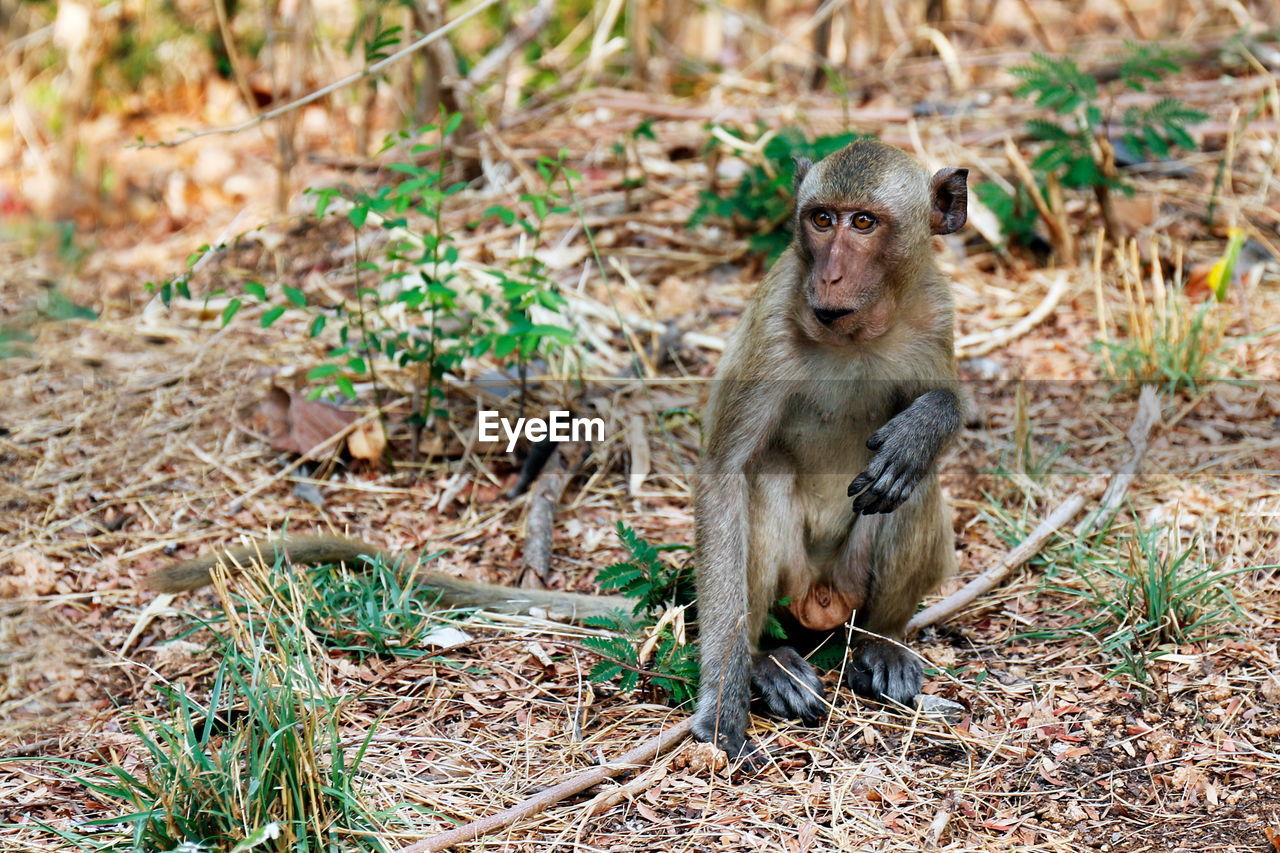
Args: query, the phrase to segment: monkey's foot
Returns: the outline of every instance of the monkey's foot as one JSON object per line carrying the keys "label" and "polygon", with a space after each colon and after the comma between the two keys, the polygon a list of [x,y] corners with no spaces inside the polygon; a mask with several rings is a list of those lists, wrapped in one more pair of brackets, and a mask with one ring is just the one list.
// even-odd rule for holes
{"label": "monkey's foot", "polygon": [[758,655],[754,663],[751,676],[753,686],[771,715],[782,718],[798,718],[806,725],[816,724],[825,710],[823,685],[813,666],[791,647],[781,647]]}
{"label": "monkey's foot", "polygon": [[923,681],[923,667],[918,657],[901,646],[885,643],[873,643],[864,647],[855,654],[852,664],[845,672],[845,684],[859,695],[882,701],[886,700],[912,708],[914,698],[920,691]]}
{"label": "monkey's foot", "polygon": [[718,724],[714,716],[704,717],[699,715],[695,720],[692,727],[692,733],[697,740],[715,745],[726,753],[730,761],[742,760],[746,769],[753,770],[757,768],[757,762],[763,758],[758,744],[746,737],[744,730]]}

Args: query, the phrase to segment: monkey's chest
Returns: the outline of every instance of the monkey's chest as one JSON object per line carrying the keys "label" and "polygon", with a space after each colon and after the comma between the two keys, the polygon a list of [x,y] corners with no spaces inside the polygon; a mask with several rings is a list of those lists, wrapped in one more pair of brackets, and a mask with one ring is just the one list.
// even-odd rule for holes
{"label": "monkey's chest", "polygon": [[861,389],[849,383],[841,383],[839,387],[811,389],[808,394],[795,396],[789,402],[784,416],[780,420],[771,444],[789,459],[797,477],[823,493],[828,492],[827,480],[844,478],[843,486],[865,466],[869,456],[866,446],[867,439],[888,420],[888,409],[874,389]]}

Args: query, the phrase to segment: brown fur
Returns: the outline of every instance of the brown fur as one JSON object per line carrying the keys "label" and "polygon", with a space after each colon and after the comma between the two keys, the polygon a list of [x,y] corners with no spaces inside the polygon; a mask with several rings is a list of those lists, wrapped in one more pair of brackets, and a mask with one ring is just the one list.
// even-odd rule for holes
{"label": "brown fur", "polygon": [[[695,509],[702,681],[694,733],[735,753],[750,747],[744,738],[752,682],[775,713],[806,718],[821,712],[821,682],[789,648],[768,658],[759,649],[765,617],[785,594],[814,625],[826,625],[841,607],[857,607],[856,624],[870,632],[898,638],[921,599],[954,565],[953,533],[932,463],[900,504],[859,516],[846,493],[850,481],[890,445],[935,454],[960,425],[947,400],[959,401],[953,351],[953,304],[948,282],[934,264],[930,242],[940,215],[945,227],[963,220],[963,208],[934,213],[939,195],[927,173],[904,153],[877,142],[860,140],[803,172],[797,191],[797,239],[766,276],[742,318],[720,364],[704,421],[704,450],[699,466]],[[868,233],[844,228],[820,232],[813,211],[874,213],[878,225]],[[894,662],[892,650],[868,656],[869,679],[878,667],[910,687],[910,662]],[[874,453],[866,442],[892,420],[898,435]],[[851,311],[828,324],[814,313],[820,309]],[[963,192],[963,176],[947,178],[949,190]],[[935,390],[925,405],[911,405]]]}
{"label": "brown fur", "polygon": [[[230,572],[260,558],[270,562],[282,560],[301,565],[344,562],[353,564],[365,557],[392,561],[392,557],[376,546],[357,540],[335,536],[296,536],[281,540],[262,541],[251,545],[222,550],[156,570],[146,579],[147,586],[161,592],[174,593],[196,589],[211,583],[213,570],[220,564]],[[476,608],[505,613],[528,613],[536,608],[550,616],[578,621],[588,617],[607,614],[618,609],[629,611],[633,604],[631,600],[616,596],[597,596],[547,590],[517,589],[472,581],[437,572],[420,570],[414,575],[416,582],[440,592],[439,607]]]}

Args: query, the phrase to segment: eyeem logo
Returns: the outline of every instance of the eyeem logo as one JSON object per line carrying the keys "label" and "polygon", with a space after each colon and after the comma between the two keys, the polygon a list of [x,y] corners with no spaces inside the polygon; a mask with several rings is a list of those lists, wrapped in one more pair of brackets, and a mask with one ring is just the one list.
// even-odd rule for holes
{"label": "eyeem logo", "polygon": [[481,410],[478,414],[478,439],[483,442],[496,442],[501,440],[499,428],[508,440],[506,451],[512,452],[521,434],[531,443],[548,439],[555,441],[603,441],[605,436],[605,423],[603,418],[573,417],[571,412],[566,410],[551,410],[548,418],[517,418],[514,423],[493,410]]}

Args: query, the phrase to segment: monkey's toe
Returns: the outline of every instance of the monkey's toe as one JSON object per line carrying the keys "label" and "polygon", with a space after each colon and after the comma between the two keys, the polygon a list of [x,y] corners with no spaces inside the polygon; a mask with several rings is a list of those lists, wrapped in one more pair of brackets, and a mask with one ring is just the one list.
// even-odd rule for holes
{"label": "monkey's toe", "polygon": [[881,701],[887,700],[910,708],[923,683],[923,666],[918,658],[908,650],[899,646],[885,643],[875,643],[865,647],[855,655],[851,666],[846,669],[845,682],[856,694]]}
{"label": "monkey's toe", "polygon": [[759,747],[746,736],[744,727],[732,726],[718,720],[713,716],[698,715],[691,729],[693,736],[699,741],[713,744],[725,752],[731,762],[743,758],[750,767],[755,767],[753,758],[759,751]]}
{"label": "monkey's toe", "polygon": [[824,687],[814,667],[791,647],[781,647],[760,655],[753,666],[752,681],[757,693],[771,715],[782,718],[797,718],[807,725],[814,725],[825,711]]}

